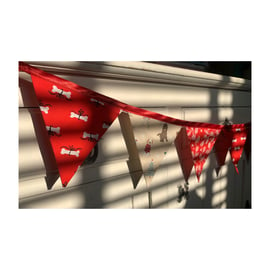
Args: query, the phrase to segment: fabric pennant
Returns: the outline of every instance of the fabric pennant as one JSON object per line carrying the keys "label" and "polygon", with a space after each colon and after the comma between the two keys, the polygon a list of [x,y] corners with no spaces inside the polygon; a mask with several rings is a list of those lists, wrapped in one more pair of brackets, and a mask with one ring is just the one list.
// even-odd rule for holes
{"label": "fabric pennant", "polygon": [[176,136],[179,126],[172,125],[149,118],[133,115],[131,115],[131,122],[133,123],[135,139],[139,153],[140,158],[143,170],[144,177],[146,182],[147,186],[150,186],[156,172],[167,153],[169,148]]}
{"label": "fabric pennant", "polygon": [[217,176],[219,172],[222,165],[223,166],[225,163],[226,157],[229,150],[231,146],[232,141],[232,137],[233,135],[230,128],[229,127],[225,125],[222,129],[216,141],[214,146],[215,154],[217,162],[218,167],[216,168]]}
{"label": "fabric pennant", "polygon": [[221,129],[201,128],[187,127],[186,130],[192,156],[196,174],[197,176],[198,181],[199,183],[200,176],[205,162],[215,143],[218,135],[219,135]]}
{"label": "fabric pennant", "polygon": [[62,184],[65,188],[79,167],[90,153],[91,151],[119,114],[120,109],[117,107],[87,95],[82,92],[73,90],[53,83],[48,80],[32,75],[32,81],[49,137],[50,142],[55,156]]}
{"label": "fabric pennant", "polygon": [[[219,168],[224,165],[228,149],[235,168],[239,174],[237,166],[244,148],[249,160],[251,148],[251,123],[222,125],[189,121],[179,119],[133,106],[91,90],[27,64],[19,61],[19,71],[28,73],[32,76],[32,80],[44,122],[54,154],[63,186],[66,186],[96,144],[118,116],[120,124],[130,157],[128,163],[134,187],[135,189],[143,174],[149,187],[157,169],[168,151],[170,144],[174,141],[186,182],[190,175],[193,165],[199,182],[200,176],[205,162],[214,145]],[[124,111],[119,117],[120,110]]]}
{"label": "fabric pennant", "polygon": [[186,129],[185,127],[182,127],[176,138],[174,142],[178,155],[178,156],[182,170],[184,177],[185,181],[188,182],[189,177],[193,167],[193,158],[190,150],[189,141],[187,136]]}
{"label": "fabric pennant", "polygon": [[238,127],[236,128],[232,128],[232,139],[230,151],[231,157],[233,163],[237,173],[239,174],[238,165],[238,163],[242,155],[242,154],[247,137],[247,132],[246,127]]}
{"label": "fabric pennant", "polygon": [[[144,176],[147,186],[151,186],[150,185],[153,179],[156,171],[160,165],[167,153],[169,148],[176,136],[179,126],[169,124],[153,119],[146,117],[139,116],[134,114],[128,114],[130,123],[133,130],[133,136],[126,137],[126,145],[132,144],[133,139],[136,145],[137,150],[135,154],[130,152],[129,165],[130,167],[132,163],[136,163],[139,157],[142,172]],[[122,130],[128,127],[123,124],[125,123],[120,114],[119,119],[122,123],[121,126]]]}

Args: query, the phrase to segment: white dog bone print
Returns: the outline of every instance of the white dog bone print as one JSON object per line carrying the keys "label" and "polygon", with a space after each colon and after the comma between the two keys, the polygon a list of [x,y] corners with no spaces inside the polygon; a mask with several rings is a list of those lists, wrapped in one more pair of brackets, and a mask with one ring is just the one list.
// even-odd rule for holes
{"label": "white dog bone print", "polygon": [[71,92],[67,92],[62,90],[63,89],[59,89],[54,85],[53,84],[53,89],[51,91],[54,93],[58,93],[62,95],[66,96],[66,98],[70,99],[71,97]]}
{"label": "white dog bone print", "polygon": [[60,127],[55,127],[57,128],[54,127],[46,126],[46,129],[49,131],[56,132],[54,133],[60,134]]}
{"label": "white dog bone print", "polygon": [[79,155],[80,151],[78,149],[77,151],[69,150],[62,148],[61,150],[61,154],[64,155],[64,154],[73,155],[77,157],[79,157]]}
{"label": "white dog bone print", "polygon": [[76,118],[80,120],[84,120],[86,123],[88,119],[88,116],[82,116],[77,114],[73,112],[70,113],[70,118]]}
{"label": "white dog bone print", "polygon": [[98,140],[99,134],[92,134],[85,132],[83,132],[83,138],[89,138],[87,137]]}
{"label": "white dog bone print", "polygon": [[44,107],[45,106],[40,106],[40,110],[46,113],[47,114],[48,114],[49,108],[48,106]]}
{"label": "white dog bone print", "polygon": [[241,141],[244,140],[246,140],[246,137],[241,137]]}

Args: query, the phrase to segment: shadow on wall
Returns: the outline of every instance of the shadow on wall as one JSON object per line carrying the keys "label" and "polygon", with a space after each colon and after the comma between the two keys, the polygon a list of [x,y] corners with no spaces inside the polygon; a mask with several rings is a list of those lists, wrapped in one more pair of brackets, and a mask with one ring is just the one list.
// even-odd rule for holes
{"label": "shadow on wall", "polygon": [[[214,155],[209,155],[210,162],[211,166],[204,171],[206,176],[203,186],[205,189],[205,195],[203,199],[198,196],[196,192],[196,188],[190,191],[190,198],[186,201],[185,208],[209,208],[218,207],[225,203],[227,208],[244,208],[251,205],[251,170],[251,166],[247,165],[249,169],[246,175],[241,175],[237,176],[232,165],[228,166],[227,176],[235,175],[234,179],[227,179],[227,183],[225,188],[226,194],[224,200],[217,205],[213,205],[213,173],[215,161]],[[80,208],[105,208],[108,203],[118,202],[127,199],[133,200],[133,196],[140,195],[148,192],[146,187],[144,190],[133,190],[133,192],[122,195],[113,201],[105,203],[102,197],[102,192],[107,181],[114,183],[121,180],[121,176],[113,177],[108,180],[104,180],[100,171],[100,167],[92,164],[93,160],[98,160],[100,156],[103,156],[102,149],[98,143],[95,149],[89,157],[89,163],[85,163],[81,171],[82,179],[81,184],[71,187],[67,187],[61,193],[48,194],[48,198],[53,199],[58,196],[64,196],[63,193],[68,193],[78,189],[84,198],[84,203]],[[56,164],[50,144],[48,140],[48,136],[44,136],[47,132],[41,115],[32,84],[32,83],[19,78],[19,84],[21,88],[22,96],[25,106],[29,111],[31,115],[36,135],[46,170],[46,183],[49,190],[52,187],[59,176]],[[209,104],[218,103],[218,94],[219,88],[229,83],[228,78],[224,76],[219,85],[214,89],[209,90],[210,94],[210,99]],[[156,190],[170,184],[175,184],[176,189],[178,183],[184,179],[174,178],[176,179],[168,179],[167,184],[157,185],[152,188],[152,191]],[[212,110],[209,122],[214,123],[220,123],[220,119],[217,110]],[[177,201],[177,191],[174,196],[162,202],[154,204],[154,208],[159,208],[173,200]],[[90,88],[87,84],[82,86],[95,90],[96,81],[92,79]],[[238,106],[235,102],[235,93],[233,90],[233,95],[231,107]],[[20,208],[27,208],[27,203],[20,203]],[[65,79],[74,81],[72,77],[65,76]],[[92,181],[93,174],[98,180]],[[173,163],[160,166],[165,166],[176,165]],[[42,200],[42,198],[33,198],[33,200]],[[80,63],[78,63],[78,69],[80,69]],[[119,136],[122,136],[121,132],[119,130]],[[247,190],[246,195],[244,194],[244,190]],[[102,72],[102,68],[100,65],[100,72]],[[119,156],[123,154],[119,152]],[[233,120],[233,117],[228,120]],[[54,74],[59,76],[61,74]],[[181,169],[179,164],[179,171]],[[244,163],[245,161],[239,161]],[[234,198],[240,198],[239,200]]]}
{"label": "shadow on wall", "polygon": [[[18,109],[27,109],[31,116],[33,124],[41,154],[43,159],[47,174],[45,178],[46,184],[48,189],[51,189],[57,180],[59,175],[55,158],[53,152],[52,148],[47,135],[47,131],[45,125],[39,106],[37,98],[35,94],[34,89],[32,83],[24,79],[19,78],[19,86],[21,90],[22,100],[23,98],[24,107]],[[23,139],[19,138],[19,144],[24,144]]]}

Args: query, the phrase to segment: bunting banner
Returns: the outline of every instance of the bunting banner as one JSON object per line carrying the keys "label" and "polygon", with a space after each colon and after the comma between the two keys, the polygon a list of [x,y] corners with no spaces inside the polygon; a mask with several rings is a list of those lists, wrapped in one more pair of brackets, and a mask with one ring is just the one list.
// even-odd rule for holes
{"label": "bunting banner", "polygon": [[143,174],[148,187],[151,183],[156,171],[160,165],[173,141],[175,145],[184,176],[187,181],[194,166],[198,182],[209,153],[214,149],[218,166],[224,165],[228,150],[236,170],[239,174],[237,166],[244,148],[248,159],[251,151],[251,123],[222,125],[188,121],[178,119],[130,105],[91,90],[22,62],[19,62],[19,71],[30,74],[39,106],[57,164],[62,184],[65,187],[94,147],[114,121],[118,117],[129,155],[128,165],[134,188],[136,187]]}

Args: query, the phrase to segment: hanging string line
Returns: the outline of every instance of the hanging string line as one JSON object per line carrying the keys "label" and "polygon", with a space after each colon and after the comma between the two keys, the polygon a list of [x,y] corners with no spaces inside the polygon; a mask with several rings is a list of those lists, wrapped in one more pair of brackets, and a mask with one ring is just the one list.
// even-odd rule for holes
{"label": "hanging string line", "polygon": [[140,108],[130,105],[96,92],[92,90],[78,85],[72,82],[59,77],[27,64],[23,62],[19,62],[19,71],[28,73],[29,74],[40,78],[45,79],[58,86],[62,88],[66,88],[71,90],[85,95],[89,97],[95,98],[102,101],[118,107],[123,111],[146,117],[154,119],[171,124],[188,127],[196,127],[217,129],[221,129],[225,127],[227,128],[225,129],[245,128],[247,129],[251,127],[251,122],[240,124],[226,125],[221,125],[217,124],[188,121],[175,118]]}

